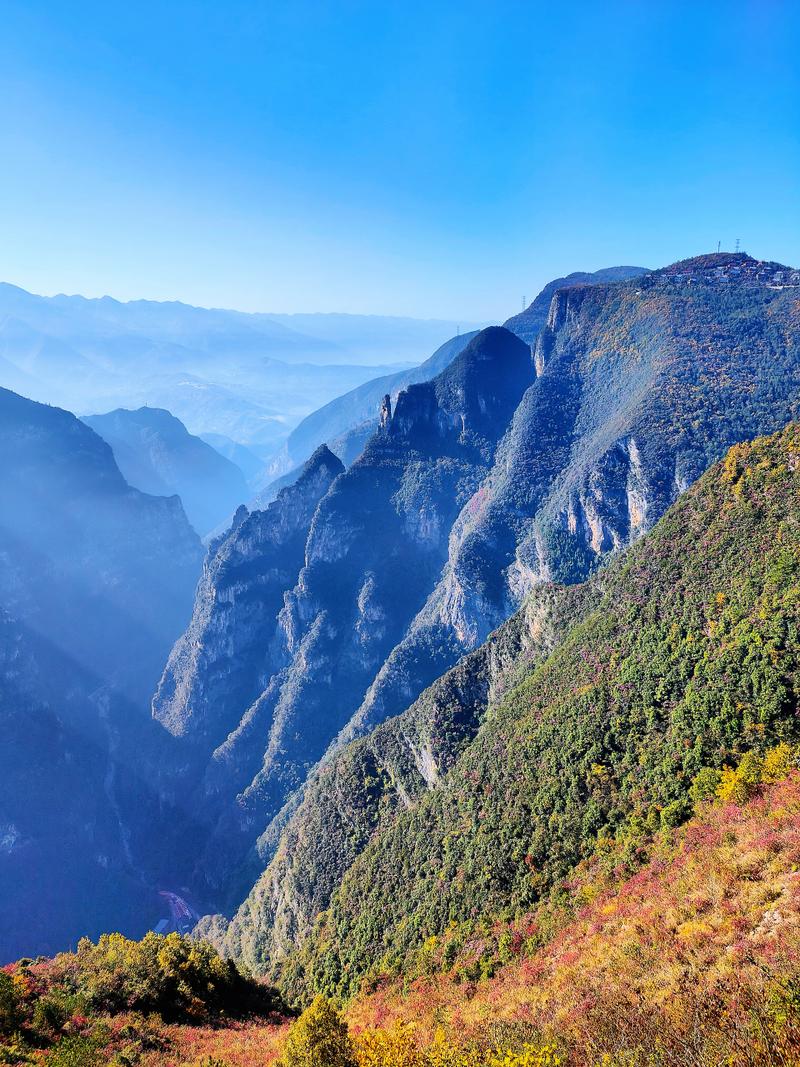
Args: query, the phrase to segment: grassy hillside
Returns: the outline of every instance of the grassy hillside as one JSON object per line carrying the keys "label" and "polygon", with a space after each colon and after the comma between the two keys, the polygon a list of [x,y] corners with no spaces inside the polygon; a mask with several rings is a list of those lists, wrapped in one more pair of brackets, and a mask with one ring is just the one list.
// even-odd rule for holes
{"label": "grassy hillside", "polygon": [[514,924],[497,923],[462,941],[456,929],[426,950],[428,973],[411,982],[387,984],[350,1006],[348,1016],[354,1035],[378,1027],[389,1035],[409,1026],[415,1047],[431,1047],[442,1030],[452,1043],[488,1042],[555,1044],[566,1064],[684,1065],[796,1063],[800,1054],[800,883],[800,773],[794,770],[787,779],[754,789],[754,797],[740,804],[718,799],[698,803],[698,815],[681,828],[656,832],[634,865],[622,846],[607,840],[561,887],[550,902]]}

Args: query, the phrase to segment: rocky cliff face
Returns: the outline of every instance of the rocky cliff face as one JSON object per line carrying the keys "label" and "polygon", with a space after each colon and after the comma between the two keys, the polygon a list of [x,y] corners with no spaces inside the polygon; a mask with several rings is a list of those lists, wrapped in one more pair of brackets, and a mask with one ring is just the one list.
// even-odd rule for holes
{"label": "rocky cliff face", "polygon": [[554,295],[560,291],[584,285],[599,285],[628,280],[648,274],[647,269],[633,266],[616,266],[602,269],[595,272],[574,272],[564,277],[553,280],[546,285],[533,301],[523,312],[508,319],[504,325],[529,344],[534,345],[550,314]]}
{"label": "rocky cliff face", "polygon": [[[533,374],[529,348],[502,327],[481,332],[442,375],[401,392],[393,411],[387,403],[383,423],[359,459],[331,485],[311,520],[301,567],[280,608],[261,639],[269,658],[260,662],[259,695],[228,685],[229,656],[223,645],[219,658],[222,674],[217,688],[213,676],[191,651],[199,640],[190,633],[172,658],[188,665],[180,677],[170,669],[154,704],[156,715],[193,745],[207,732],[201,707],[214,705],[217,744],[204,773],[207,793],[215,794],[219,820],[198,866],[212,893],[225,888],[229,879],[242,892],[235,857],[242,857],[352,716],[381,665],[435,585],[446,557],[450,528],[462,505],[490,469],[496,445]],[[209,591],[219,600],[215,576],[209,572]],[[209,702],[204,694],[210,678],[216,695]],[[234,691],[233,701],[221,693],[223,689]]]}
{"label": "rocky cliff face", "polygon": [[[272,678],[220,750],[237,767],[256,750],[264,756],[259,771],[216,825],[214,855],[237,840],[225,863],[233,869],[256,837],[259,843],[232,883],[217,867],[209,883],[235,896],[269,859],[298,801],[297,791],[316,760],[407,709],[427,686],[480,644],[544,583],[577,581],[594,571],[606,557],[637,540],[730,443],[780,427],[796,413],[800,398],[799,323],[795,290],[718,275],[716,263],[705,260],[639,277],[556,288],[530,312],[542,325],[531,344],[510,340],[508,331],[484,331],[440,377],[402,392],[362,456],[323,499],[311,525],[304,567],[279,619],[286,665]],[[436,761],[421,748],[420,766],[435,775]]]}
{"label": "rocky cliff face", "polygon": [[[387,394],[394,398],[410,385],[432,379],[449,365],[476,335],[475,331],[453,337],[442,345],[427,359],[418,366],[368,381],[336,398],[304,418],[292,432],[283,448],[271,463],[271,478],[301,464],[322,443],[326,443],[349,466],[378,425],[378,412],[382,397]],[[370,432],[360,434],[360,448],[348,458],[348,447],[342,439],[367,422]],[[269,486],[256,497],[256,506],[262,506],[269,493]]]}
{"label": "rocky cliff face", "polygon": [[778,434],[737,445],[680,498],[647,535],[581,586],[537,584],[520,612],[421,696],[409,710],[334,754],[310,780],[268,869],[230,923],[216,917],[201,926],[223,949],[282,982],[296,996],[353,994],[367,975],[405,973],[412,960],[425,969],[424,944],[457,929],[472,952],[500,916],[526,916],[555,885],[560,893],[578,862],[599,852],[617,861],[692,812],[691,784],[698,772],[736,763],[742,752],[798,738],[797,578],[800,567],[800,431],[792,423]]}
{"label": "rocky cliff face", "polygon": [[184,739],[200,757],[208,758],[239,723],[243,713],[261,693],[274,671],[283,665],[282,651],[276,638],[276,620],[304,562],[306,538],[316,507],[344,466],[325,446],[321,446],[307,463],[296,482],[282,491],[278,499],[264,511],[237,510],[231,530],[211,544],[196,595],[190,626],[173,649],[153,701],[154,717],[176,736]]}
{"label": "rocky cliff face", "polygon": [[[533,344],[536,378],[515,412],[492,469],[454,522],[444,576],[376,679],[344,737],[351,736],[402,710],[428,683],[502,623],[538,581],[577,581],[589,574],[607,554],[628,545],[644,533],[687,486],[731,445],[742,438],[774,430],[796,415],[800,398],[799,331],[796,290],[739,284],[735,278],[720,280],[713,262],[699,266],[689,263],[619,284],[579,285],[553,292],[546,323]],[[693,274],[693,285],[680,279]]]}

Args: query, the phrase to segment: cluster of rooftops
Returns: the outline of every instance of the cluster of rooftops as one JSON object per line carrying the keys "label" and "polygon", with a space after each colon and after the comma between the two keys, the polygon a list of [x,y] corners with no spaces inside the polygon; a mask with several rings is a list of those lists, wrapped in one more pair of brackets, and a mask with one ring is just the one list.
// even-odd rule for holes
{"label": "cluster of rooftops", "polygon": [[680,262],[647,275],[644,280],[668,280],[679,283],[688,284],[697,282],[734,281],[779,288],[800,286],[800,271],[774,262],[753,259],[745,254],[726,254],[722,253]]}

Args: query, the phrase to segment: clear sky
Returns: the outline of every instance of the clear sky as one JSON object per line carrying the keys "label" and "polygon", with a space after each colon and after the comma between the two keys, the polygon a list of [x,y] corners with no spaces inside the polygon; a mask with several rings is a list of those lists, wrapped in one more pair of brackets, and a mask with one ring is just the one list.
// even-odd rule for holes
{"label": "clear sky", "polygon": [[39,292],[155,298],[265,311],[343,311],[502,321],[554,275],[620,263],[655,266],[741,240],[743,248],[760,257],[800,264],[800,3],[795,0],[679,0],[531,2],[291,0],[218,3],[0,0],[0,278]]}

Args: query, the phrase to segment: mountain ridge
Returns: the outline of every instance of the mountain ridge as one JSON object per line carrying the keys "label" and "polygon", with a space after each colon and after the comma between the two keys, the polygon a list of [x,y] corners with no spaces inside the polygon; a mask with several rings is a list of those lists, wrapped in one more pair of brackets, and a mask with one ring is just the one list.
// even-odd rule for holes
{"label": "mountain ridge", "polygon": [[83,416],[82,421],[93,429],[111,445],[116,461],[128,483],[152,495],[179,495],[192,525],[202,537],[233,512],[250,494],[242,471],[210,445],[188,432],[183,424],[169,412],[160,408],[143,407],[136,410],[116,409],[107,413]]}

